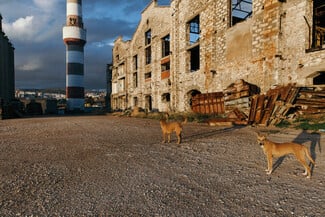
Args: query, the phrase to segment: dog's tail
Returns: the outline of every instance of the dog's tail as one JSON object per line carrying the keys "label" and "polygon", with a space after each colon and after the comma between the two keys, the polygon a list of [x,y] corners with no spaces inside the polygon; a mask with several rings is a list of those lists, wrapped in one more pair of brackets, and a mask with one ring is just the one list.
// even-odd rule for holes
{"label": "dog's tail", "polygon": [[184,120],[181,124],[183,125],[187,123],[187,118],[186,116]]}
{"label": "dog's tail", "polygon": [[307,157],[314,166],[315,166],[315,161],[313,160],[307,147],[304,146],[304,151]]}

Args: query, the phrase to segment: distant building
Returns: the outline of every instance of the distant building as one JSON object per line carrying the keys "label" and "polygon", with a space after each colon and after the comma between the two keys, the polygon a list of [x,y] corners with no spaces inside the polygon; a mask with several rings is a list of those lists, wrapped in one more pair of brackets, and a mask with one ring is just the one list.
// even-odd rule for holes
{"label": "distant building", "polygon": [[0,100],[5,104],[15,99],[15,80],[14,59],[14,47],[5,34],[2,29],[2,17],[0,13]]}
{"label": "distant building", "polygon": [[325,86],[325,5],[324,0],[315,0],[311,1],[301,0],[290,1],[280,0],[195,0],[172,0],[170,6],[159,6],[157,0],[153,0],[142,12],[140,22],[131,39],[126,41],[119,37],[115,41],[113,51],[112,84],[112,110],[118,110],[138,106],[147,110],[172,111],[192,111],[192,98],[198,94],[221,92],[233,83],[242,79],[259,87],[262,93],[275,86],[288,84]]}

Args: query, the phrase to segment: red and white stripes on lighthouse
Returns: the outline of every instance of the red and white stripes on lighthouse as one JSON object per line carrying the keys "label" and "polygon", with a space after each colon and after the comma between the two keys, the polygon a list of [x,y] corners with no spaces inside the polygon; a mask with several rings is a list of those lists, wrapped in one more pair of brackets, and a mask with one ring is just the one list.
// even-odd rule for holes
{"label": "red and white stripes on lighthouse", "polygon": [[66,26],[63,27],[63,39],[66,46],[66,89],[67,109],[70,111],[84,111],[84,46],[86,42],[86,31],[83,27],[82,14],[82,0],[67,0],[67,17]]}

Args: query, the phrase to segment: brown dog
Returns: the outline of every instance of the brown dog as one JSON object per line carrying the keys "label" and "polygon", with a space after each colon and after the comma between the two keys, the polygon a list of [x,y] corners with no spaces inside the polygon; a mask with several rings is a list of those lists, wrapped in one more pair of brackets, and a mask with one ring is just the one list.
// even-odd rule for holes
{"label": "brown dog", "polygon": [[294,154],[298,161],[302,164],[305,169],[304,175],[307,175],[307,179],[311,177],[311,173],[310,168],[307,164],[306,160],[305,159],[305,155],[309,159],[311,163],[315,165],[315,163],[310,154],[307,148],[303,145],[295,143],[290,142],[284,143],[276,143],[269,140],[267,140],[265,136],[258,135],[257,138],[258,142],[263,149],[264,152],[267,157],[268,166],[267,170],[267,174],[271,174],[273,170],[272,159],[273,155],[275,157],[280,157],[289,154]]}
{"label": "brown dog", "polygon": [[187,118],[182,122],[172,121],[174,122],[169,122],[168,119],[169,116],[167,112],[164,117],[160,119],[160,124],[162,131],[163,141],[161,142],[165,143],[166,141],[166,135],[168,138],[168,143],[170,143],[170,141],[171,133],[175,131],[177,138],[178,139],[177,144],[180,144],[181,143],[182,135],[181,136],[183,124],[187,123]]}

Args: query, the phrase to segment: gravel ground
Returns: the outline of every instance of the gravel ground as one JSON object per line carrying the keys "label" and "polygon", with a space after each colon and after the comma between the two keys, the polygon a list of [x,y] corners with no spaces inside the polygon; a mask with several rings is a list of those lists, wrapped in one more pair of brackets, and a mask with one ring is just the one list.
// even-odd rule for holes
{"label": "gravel ground", "polygon": [[[325,191],[324,134],[319,134],[287,129],[282,130],[266,128],[238,127],[211,127],[204,124],[188,123],[184,126],[183,143],[177,146],[174,134],[170,144],[163,144],[158,120],[105,116],[70,116],[0,120],[0,216],[187,216],[325,216]],[[317,165],[314,169],[312,179],[302,177],[303,169],[293,157],[289,156],[278,162],[278,166],[272,175],[265,175],[266,159],[256,140],[256,131],[268,133],[268,138],[278,142],[297,141],[305,144],[311,151]]]}

